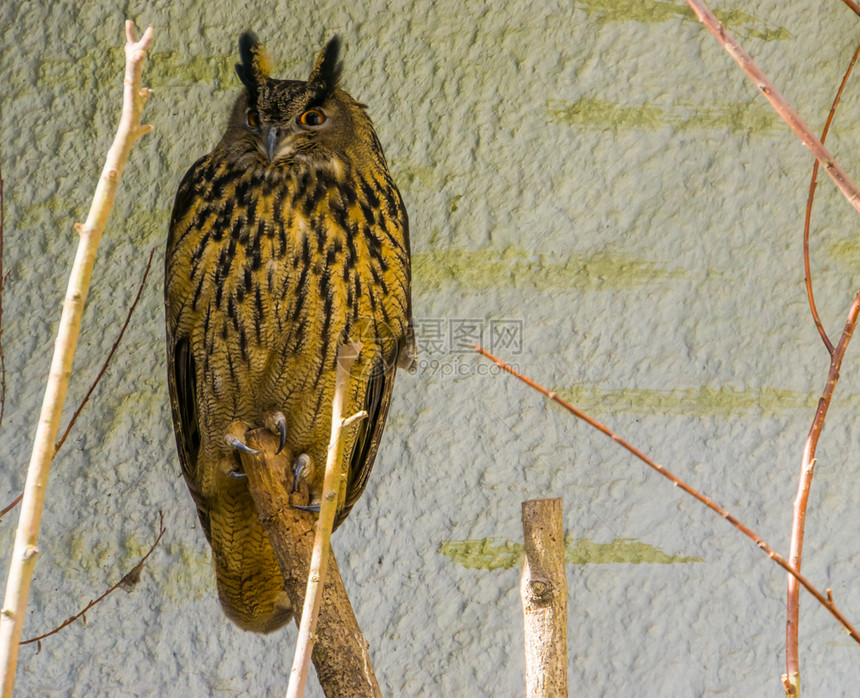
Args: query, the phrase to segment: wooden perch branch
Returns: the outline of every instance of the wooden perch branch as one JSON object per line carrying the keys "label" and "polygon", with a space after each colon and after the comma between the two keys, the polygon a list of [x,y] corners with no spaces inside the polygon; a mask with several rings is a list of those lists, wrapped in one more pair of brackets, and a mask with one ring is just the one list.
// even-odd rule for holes
{"label": "wooden perch branch", "polygon": [[13,689],[21,630],[33,572],[38,554],[37,540],[49,472],[56,448],[56,439],[67,389],[85,301],[98,245],[116,193],[121,175],[133,144],[153,127],[140,124],[140,114],[151,91],[141,87],[142,64],[152,39],[152,27],[148,28],[138,42],[133,22],[126,22],[125,71],[122,114],[114,141],[110,149],[85,223],[77,226],[80,238],[68,285],[29,467],[0,621],[0,670],[2,674],[2,697],[9,698]]}
{"label": "wooden perch branch", "polygon": [[568,590],[566,577],[562,506],[562,499],[525,500],[522,505],[525,561],[521,581],[521,594],[524,616],[526,671],[526,694],[528,698],[566,698],[568,694],[567,673],[567,604]]}
{"label": "wooden perch branch", "polygon": [[[306,585],[313,554],[316,522],[316,514],[294,508],[293,504],[305,505],[306,501],[291,501],[286,480],[291,477],[293,457],[286,449],[275,456],[280,440],[266,428],[246,433],[246,444],[261,453],[256,455],[241,453],[240,457],[256,507],[282,572],[286,591],[296,612],[296,623],[301,620],[298,610],[305,607]],[[330,549],[327,558],[328,573],[325,579],[312,657],[321,686],[326,696],[365,697],[382,696],[369,659],[368,644],[361,632],[351,606],[333,554]]]}
{"label": "wooden perch branch", "polygon": [[744,71],[777,112],[792,129],[814,156],[823,166],[836,185],[854,207],[860,212],[860,192],[848,175],[762,71],[758,68],[749,55],[726,30],[704,2],[700,0],[686,0],[703,25],[709,30]]}
{"label": "wooden perch branch", "polygon": [[717,513],[754,542],[778,565],[791,575],[830,612],[847,631],[850,637],[860,644],[860,634],[837,608],[831,595],[823,594],[797,570],[795,569],[765,541],[726,510],[684,482],[605,426],[554,393],[517,371],[511,366],[475,344],[476,351],[494,362],[501,368],[558,404],[575,416],[607,436],[640,460],[669,480],[675,485]]}

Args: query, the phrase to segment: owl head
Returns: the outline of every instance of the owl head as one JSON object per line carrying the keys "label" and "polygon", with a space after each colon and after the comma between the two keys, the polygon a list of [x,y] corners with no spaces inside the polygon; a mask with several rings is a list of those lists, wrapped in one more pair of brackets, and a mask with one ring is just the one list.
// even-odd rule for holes
{"label": "owl head", "polygon": [[379,151],[379,145],[364,106],[338,87],[341,66],[338,60],[340,41],[335,35],[319,52],[307,81],[271,78],[271,63],[265,48],[253,33],[245,32],[239,39],[240,63],[236,64],[236,71],[245,89],[236,101],[223,143],[250,166],[255,159],[265,166],[286,166],[298,162],[327,162],[337,167],[345,159],[352,160]]}

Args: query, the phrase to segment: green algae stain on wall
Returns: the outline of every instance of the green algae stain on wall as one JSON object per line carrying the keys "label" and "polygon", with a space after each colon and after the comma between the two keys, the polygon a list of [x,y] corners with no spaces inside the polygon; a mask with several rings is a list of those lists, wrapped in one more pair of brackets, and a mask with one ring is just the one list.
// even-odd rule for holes
{"label": "green algae stain on wall", "polygon": [[523,544],[510,541],[503,538],[486,538],[484,539],[443,541],[439,547],[438,552],[464,567],[472,569],[509,569],[523,563]]}
{"label": "green algae stain on wall", "polygon": [[[87,213],[88,203],[71,202],[55,195],[39,203],[23,205],[18,208],[17,214],[11,221],[10,228],[17,231],[28,230],[52,226],[61,230],[65,227],[71,236],[74,223],[85,219]],[[149,209],[137,205],[128,217],[114,215],[109,217],[105,229],[105,235],[117,237],[136,245],[160,244],[166,240],[170,210],[161,208]]]}
{"label": "green algae stain on wall", "polygon": [[665,280],[687,278],[686,271],[603,251],[588,257],[572,255],[565,257],[536,254],[513,248],[501,250],[469,250],[457,249],[413,254],[413,278],[418,279],[424,287],[438,288],[454,283],[476,290],[505,286],[530,285],[538,289],[555,288],[575,288],[583,290],[593,290],[603,288],[628,288]]}
{"label": "green algae stain on wall", "polygon": [[[196,55],[188,56],[176,51],[154,51],[147,55],[146,85],[154,89],[176,87],[185,87],[198,84],[210,84],[220,91],[240,88],[240,84],[234,69],[237,58],[235,45],[226,46],[223,54],[215,56]],[[93,48],[77,59],[64,58],[43,60],[39,67],[38,82],[40,86],[67,91],[83,89],[108,92],[118,86],[117,80],[124,64],[123,51],[109,48]]]}
{"label": "green algae stain on wall", "polygon": [[853,237],[835,242],[829,245],[829,256],[837,262],[851,268],[854,272],[860,265],[860,241],[855,237]]}
{"label": "green algae stain on wall", "polygon": [[[699,22],[688,5],[669,0],[580,0],[575,6],[587,15],[603,23],[626,21],[633,21],[645,24],[656,24],[675,19]],[[725,27],[743,37],[755,38],[767,41],[791,39],[791,34],[786,28],[772,25],[742,10],[718,10],[713,12]]]}
{"label": "green algae stain on wall", "polygon": [[[570,564],[600,564],[623,563],[639,564],[643,563],[664,564],[703,562],[702,558],[677,555],[669,555],[657,547],[631,539],[620,538],[608,543],[597,543],[587,538],[575,539],[568,535],[565,539],[565,561]],[[464,567],[472,569],[508,569],[523,564],[523,544],[502,538],[487,538],[483,539],[443,541],[437,551]]]}
{"label": "green algae stain on wall", "polygon": [[[198,601],[208,595],[216,593],[210,550],[201,533],[199,547],[165,541],[168,531],[143,567],[142,581],[155,588],[158,594],[178,604]],[[68,542],[68,554],[55,560],[54,565],[68,574],[84,574],[93,590],[105,589],[117,582],[137,564],[150,548],[158,533],[152,532],[130,534],[119,546],[103,541],[93,541],[91,532],[70,535]]]}
{"label": "green algae stain on wall", "polygon": [[[593,387],[575,386],[555,390],[559,396],[576,406],[596,414],[617,414],[650,416],[679,415],[698,417],[730,418],[749,413],[772,417],[793,409],[813,409],[818,401],[818,394],[768,387],[753,389],[741,389],[724,386],[716,387],[680,388],[671,390],[637,389],[602,390]],[[842,395],[842,405],[860,406],[860,395]]]}
{"label": "green algae stain on wall", "polygon": [[217,57],[199,56],[186,56],[174,51],[162,51],[151,54],[149,79],[153,87],[169,87],[188,86],[201,83],[214,85],[216,89],[223,90],[240,87],[235,73],[236,56],[226,54]]}
{"label": "green algae stain on wall", "polygon": [[565,543],[565,561],[570,564],[599,564],[622,563],[640,564],[644,563],[655,564],[666,564],[704,562],[704,558],[679,555],[669,555],[660,548],[632,539],[620,538],[608,543],[596,543],[587,538],[575,539],[566,536]]}
{"label": "green algae stain on wall", "polygon": [[628,130],[633,129],[656,130],[668,124],[664,110],[658,107],[649,105],[637,106],[626,106],[602,99],[584,97],[574,101],[556,100],[547,100],[546,108],[550,121],[569,125],[602,130]]}
{"label": "green algae stain on wall", "polygon": [[546,110],[550,122],[598,130],[656,130],[669,127],[677,131],[695,131],[714,130],[727,131],[733,134],[745,134],[766,136],[780,133],[781,119],[767,105],[759,101],[699,105],[677,102],[668,107],[662,107],[649,104],[638,106],[622,105],[611,101],[589,97],[583,97],[574,101],[547,99]]}

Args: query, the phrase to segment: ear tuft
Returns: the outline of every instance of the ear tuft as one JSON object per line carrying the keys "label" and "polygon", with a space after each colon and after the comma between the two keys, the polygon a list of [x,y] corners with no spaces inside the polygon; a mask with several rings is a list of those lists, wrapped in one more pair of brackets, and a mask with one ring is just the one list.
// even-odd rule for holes
{"label": "ear tuft", "polygon": [[271,69],[271,62],[265,48],[259,41],[253,32],[244,32],[239,39],[239,50],[241,62],[235,65],[236,73],[248,91],[251,103],[255,104],[260,84],[270,77]]}
{"label": "ear tuft", "polygon": [[326,97],[332,92],[339,82],[341,69],[341,65],[338,61],[340,46],[340,40],[338,36],[334,36],[318,54],[312,71],[308,79],[308,86],[318,95],[322,98]]}

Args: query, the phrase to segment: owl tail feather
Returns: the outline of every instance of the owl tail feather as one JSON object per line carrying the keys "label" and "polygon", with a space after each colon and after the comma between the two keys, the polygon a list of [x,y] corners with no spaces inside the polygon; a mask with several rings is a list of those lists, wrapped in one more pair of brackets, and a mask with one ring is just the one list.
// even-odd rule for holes
{"label": "owl tail feather", "polygon": [[259,633],[270,633],[286,624],[292,617],[292,608],[288,597],[284,590],[283,579],[280,569],[246,486],[234,482],[217,497],[209,501],[212,549],[218,597],[225,615],[242,629]]}

